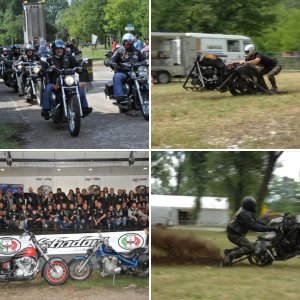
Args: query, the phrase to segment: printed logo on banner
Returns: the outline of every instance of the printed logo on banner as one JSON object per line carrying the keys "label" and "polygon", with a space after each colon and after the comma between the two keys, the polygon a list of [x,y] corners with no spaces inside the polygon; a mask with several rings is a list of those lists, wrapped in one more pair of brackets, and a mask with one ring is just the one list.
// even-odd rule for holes
{"label": "printed logo on banner", "polygon": [[21,243],[17,240],[13,238],[7,237],[2,237],[4,238],[0,238],[0,254],[5,255],[10,255],[16,253],[21,247]]}
{"label": "printed logo on banner", "polygon": [[144,240],[139,234],[133,233],[128,233],[123,235],[119,238],[118,243],[120,247],[126,250],[130,250],[141,247],[143,244]]}

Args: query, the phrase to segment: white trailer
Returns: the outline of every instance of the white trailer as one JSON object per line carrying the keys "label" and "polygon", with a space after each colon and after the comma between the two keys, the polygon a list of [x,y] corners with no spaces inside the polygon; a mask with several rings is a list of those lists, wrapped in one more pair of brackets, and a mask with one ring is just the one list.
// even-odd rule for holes
{"label": "white trailer", "polygon": [[229,62],[239,60],[244,57],[244,47],[252,42],[250,38],[245,36],[237,35],[210,34],[202,33],[173,33],[151,32],[151,66],[152,76],[160,83],[167,83],[171,81],[172,77],[184,77],[188,75],[193,65],[196,56],[198,52],[207,53],[216,55],[224,60],[224,62]]}

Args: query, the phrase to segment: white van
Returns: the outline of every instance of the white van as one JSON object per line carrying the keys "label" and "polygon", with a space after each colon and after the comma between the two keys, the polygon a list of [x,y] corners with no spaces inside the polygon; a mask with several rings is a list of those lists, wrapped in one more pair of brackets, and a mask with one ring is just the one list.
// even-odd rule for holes
{"label": "white van", "polygon": [[226,62],[241,60],[244,56],[244,47],[252,42],[250,38],[245,36],[235,35],[212,34],[198,33],[169,33],[153,32],[151,35],[151,66],[152,76],[160,83],[166,83],[170,81],[172,77],[178,77],[187,76],[193,66],[194,60],[198,52],[213,54],[221,58]]}

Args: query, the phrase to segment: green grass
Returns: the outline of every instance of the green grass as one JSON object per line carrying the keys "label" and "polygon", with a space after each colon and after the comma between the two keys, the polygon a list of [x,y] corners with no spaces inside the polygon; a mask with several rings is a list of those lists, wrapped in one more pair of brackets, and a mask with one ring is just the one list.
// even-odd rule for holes
{"label": "green grass", "polygon": [[22,135],[27,129],[27,125],[23,124],[0,124],[0,148],[3,149],[12,149],[21,148],[22,146]]}
{"label": "green grass", "polygon": [[[250,265],[247,261],[242,262],[232,267],[221,268],[217,265],[192,265],[162,266],[152,265],[152,299],[206,299],[239,300],[243,299],[256,300],[299,299],[300,290],[299,279],[299,275],[300,261],[298,257],[285,262],[274,262],[271,266],[265,267],[259,267]],[[209,240],[222,249],[235,246],[227,240],[225,232],[197,231],[197,235],[202,238]],[[248,236],[251,239],[255,237],[255,233]],[[183,232],[183,234],[189,235],[188,231]]]}
{"label": "green grass", "polygon": [[277,76],[277,80],[280,90],[288,91],[288,94],[274,95],[232,96],[229,92],[221,93],[214,91],[197,92],[184,90],[182,86],[183,82],[176,82],[168,84],[155,84],[152,88],[152,148],[179,148],[204,149],[209,148],[213,149],[224,148],[238,149],[243,148],[247,149],[252,148],[300,148],[300,73],[282,73]]}
{"label": "green grass", "polygon": [[81,49],[82,53],[82,57],[85,57],[89,59],[98,60],[104,60],[105,56],[105,53],[110,49],[99,48],[95,50],[94,48],[93,51],[91,47],[83,47],[85,48]]}

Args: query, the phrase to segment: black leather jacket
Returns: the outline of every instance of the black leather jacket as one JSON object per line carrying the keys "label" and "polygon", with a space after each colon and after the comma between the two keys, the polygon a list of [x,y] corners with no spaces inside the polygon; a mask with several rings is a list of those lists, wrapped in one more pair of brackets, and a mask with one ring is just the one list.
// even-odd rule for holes
{"label": "black leather jacket", "polygon": [[229,230],[241,235],[245,235],[249,230],[251,230],[259,232],[264,232],[273,230],[272,227],[257,219],[253,213],[246,210],[241,207],[234,215],[233,219],[230,222],[227,227],[227,231]]}

